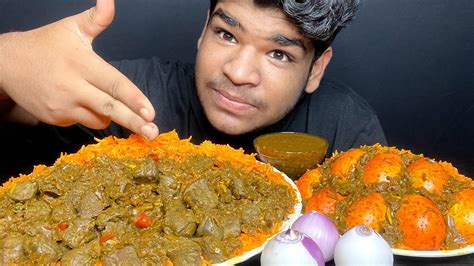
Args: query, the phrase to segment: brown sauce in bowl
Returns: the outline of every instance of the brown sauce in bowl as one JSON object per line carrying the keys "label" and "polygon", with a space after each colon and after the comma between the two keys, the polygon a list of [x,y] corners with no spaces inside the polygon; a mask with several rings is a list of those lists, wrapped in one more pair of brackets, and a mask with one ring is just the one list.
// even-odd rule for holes
{"label": "brown sauce in bowl", "polygon": [[328,147],[328,143],[326,139],[316,136],[304,133],[288,132],[281,132],[277,133],[272,133],[260,136],[255,139],[254,145],[259,157],[261,160],[270,164],[287,174],[290,178],[295,179],[299,178],[306,170],[314,168],[320,163],[326,154]]}

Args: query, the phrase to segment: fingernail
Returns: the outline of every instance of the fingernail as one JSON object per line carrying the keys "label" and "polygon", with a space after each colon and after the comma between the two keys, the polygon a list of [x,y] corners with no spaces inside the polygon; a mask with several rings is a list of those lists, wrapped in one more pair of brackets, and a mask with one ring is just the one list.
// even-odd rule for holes
{"label": "fingernail", "polygon": [[141,128],[142,135],[149,140],[153,139],[154,135],[153,131],[153,127],[149,125],[146,125]]}
{"label": "fingernail", "polygon": [[147,119],[150,113],[148,109],[146,108],[141,108],[139,111],[141,115],[144,119]]}

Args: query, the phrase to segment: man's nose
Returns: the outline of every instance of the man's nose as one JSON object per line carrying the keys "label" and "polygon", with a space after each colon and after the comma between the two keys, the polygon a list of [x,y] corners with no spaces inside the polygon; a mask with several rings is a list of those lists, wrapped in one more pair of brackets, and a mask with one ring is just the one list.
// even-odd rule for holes
{"label": "man's nose", "polygon": [[223,69],[224,74],[236,85],[246,85],[246,84],[255,86],[259,84],[261,77],[259,72],[258,59],[256,51],[250,47],[243,47],[237,52],[232,55],[228,61],[224,64]]}

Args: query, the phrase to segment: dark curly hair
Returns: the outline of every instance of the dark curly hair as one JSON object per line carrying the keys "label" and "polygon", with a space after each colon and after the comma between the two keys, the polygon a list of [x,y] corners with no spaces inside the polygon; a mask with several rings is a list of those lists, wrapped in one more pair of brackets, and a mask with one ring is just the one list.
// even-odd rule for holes
{"label": "dark curly hair", "polygon": [[[261,7],[266,7],[277,8],[283,11],[287,16],[298,28],[302,35],[312,40],[315,47],[315,51],[314,60],[318,58],[324,50],[326,50],[331,44],[340,30],[349,24],[354,16],[360,3],[360,0],[254,0],[255,5]],[[213,13],[218,0],[210,0],[210,12]]]}

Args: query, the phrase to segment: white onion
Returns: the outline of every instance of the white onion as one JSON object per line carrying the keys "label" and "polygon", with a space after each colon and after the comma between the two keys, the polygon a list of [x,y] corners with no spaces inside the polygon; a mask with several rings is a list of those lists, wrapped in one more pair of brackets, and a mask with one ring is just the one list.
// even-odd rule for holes
{"label": "white onion", "polygon": [[336,244],[334,255],[334,261],[337,266],[356,265],[393,265],[393,254],[389,245],[376,231],[365,225],[359,225],[354,227],[343,235]]}
{"label": "white onion", "polygon": [[260,260],[261,266],[280,265],[309,265],[324,266],[325,264],[322,253],[317,244],[309,237],[299,232],[288,229],[288,230],[279,234],[270,240],[265,246],[262,252]]}
{"label": "white onion", "polygon": [[321,250],[324,256],[325,261],[327,262],[333,259],[334,255],[334,249],[337,242],[340,236],[339,232],[332,220],[322,214],[315,211],[309,211],[304,214],[297,219],[292,225],[292,229],[303,233],[307,235],[314,241],[315,241]]}

